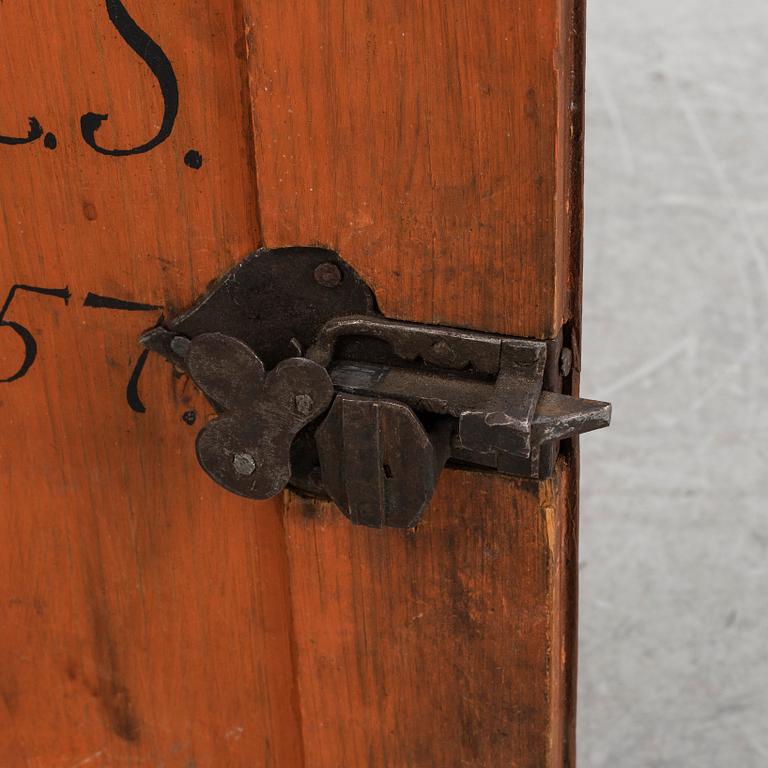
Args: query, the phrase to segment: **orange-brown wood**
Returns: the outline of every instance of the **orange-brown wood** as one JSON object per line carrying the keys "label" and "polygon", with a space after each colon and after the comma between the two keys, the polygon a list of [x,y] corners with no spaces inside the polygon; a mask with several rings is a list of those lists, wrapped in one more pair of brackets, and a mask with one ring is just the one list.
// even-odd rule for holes
{"label": "orange-brown wood", "polygon": [[286,508],[286,518],[303,728],[307,765],[424,766],[563,766],[568,745],[565,666],[569,599],[566,564],[574,520],[566,506],[568,473],[563,472],[557,481],[543,485],[477,477],[469,473],[452,473],[442,481],[425,522],[415,531],[377,531],[350,527],[333,507],[295,499]]}
{"label": "orange-brown wood", "polygon": [[[390,316],[548,338],[566,328],[576,343],[579,278],[581,4],[573,0],[456,1],[191,0],[166,3],[124,0],[135,21],[163,47],[179,77],[180,111],[171,138],[144,155],[109,158],[90,149],[80,136],[79,117],[89,111],[110,113],[96,135],[105,146],[135,146],[158,131],[164,107],[156,81],[109,21],[105,1],[0,3],[1,135],[24,136],[30,114],[57,136],[57,146],[0,144],[0,298],[15,284],[70,289],[71,300],[19,291],[4,318],[26,326],[38,342],[38,358],[23,378],[0,386],[0,767],[65,768],[130,764],[176,768],[316,768],[571,765],[575,658],[576,455],[562,457],[554,480],[539,484],[474,473],[445,473],[423,526],[414,532],[355,530],[333,507],[292,498],[259,505],[219,490],[198,468],[192,454],[195,431],[181,416],[195,410],[199,424],[210,412],[203,400],[160,360],[150,358],[138,385],[147,413],[131,411],[124,392],[138,354],[137,333],[157,320],[160,311],[120,312],[83,306],[88,292],[162,306],[166,316],[188,305],[214,277],[254,247],[321,243],[335,248],[367,278]],[[19,334],[0,326],[0,379],[12,375],[25,355]],[[197,171],[183,163],[188,149],[199,150],[204,163]]]}
{"label": "orange-brown wood", "polygon": [[[302,765],[288,626],[290,621],[282,527],[278,504],[256,505],[221,492],[194,466],[194,429],[182,422],[182,413],[195,408],[201,421],[208,409],[186,381],[175,379],[164,362],[151,357],[138,386],[148,412],[138,415],[126,405],[126,384],[138,354],[137,335],[157,320],[160,312],[119,312],[83,307],[87,292],[161,305],[169,312],[188,304],[210,280],[260,242],[243,56],[242,21],[233,3],[208,0],[166,3],[134,0],[127,4],[136,21],[161,45],[177,70],[181,109],[172,137],[149,153],[124,158],[99,155],[85,144],[79,133],[79,116],[88,110],[110,113],[97,136],[105,146],[135,146],[157,132],[163,106],[155,79],[112,27],[103,2],[30,2],[0,4],[0,92],[4,95],[0,134],[25,136],[29,114],[57,136],[58,148],[48,151],[41,140],[25,146],[0,145],[0,299],[14,283],[71,289],[70,305],[51,297],[19,292],[6,317],[27,327],[38,341],[38,359],[23,379],[0,385],[0,766],[54,768],[131,765],[192,767]],[[20,338],[5,326],[0,329],[0,379],[13,374],[24,356]],[[196,171],[182,162],[190,147],[203,154],[203,167]]]}
{"label": "orange-brown wood", "polygon": [[[389,0],[375,3],[245,0],[249,66],[263,236],[269,246],[316,242],[336,249],[368,279],[389,316],[546,338],[575,322],[580,254],[580,61],[581,8],[566,0],[459,2]],[[445,473],[425,521],[416,532],[356,530],[330,507],[293,499],[285,513],[303,735],[308,766],[563,766],[572,762],[575,568],[575,468],[564,458],[553,481],[535,485],[477,474]]]}
{"label": "orange-brown wood", "polygon": [[547,338],[556,336],[570,312],[566,290],[573,255],[570,228],[571,111],[577,109],[571,36],[577,21],[571,0],[536,2],[502,0],[444,2],[440,0],[330,3],[319,0],[245,0],[262,229],[267,244],[321,243],[338,248],[375,288],[384,313],[391,316]]}

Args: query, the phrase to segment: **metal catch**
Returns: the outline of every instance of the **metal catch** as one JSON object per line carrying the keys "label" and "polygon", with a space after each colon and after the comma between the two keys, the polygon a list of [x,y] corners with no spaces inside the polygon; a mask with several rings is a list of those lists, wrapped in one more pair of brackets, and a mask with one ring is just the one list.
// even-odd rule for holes
{"label": "metal catch", "polygon": [[333,500],[353,523],[376,527],[414,527],[428,505],[443,467],[473,467],[541,480],[551,474],[561,440],[610,424],[610,404],[559,394],[568,374],[561,362],[569,357],[560,340],[542,341],[392,320],[381,316],[372,290],[336,253],[325,249],[297,247],[256,251],[218,281],[188,312],[143,334],[140,342],[186,372],[221,414],[199,432],[196,449],[200,464],[218,484],[245,497],[260,499],[272,497],[288,486],[300,493]]}

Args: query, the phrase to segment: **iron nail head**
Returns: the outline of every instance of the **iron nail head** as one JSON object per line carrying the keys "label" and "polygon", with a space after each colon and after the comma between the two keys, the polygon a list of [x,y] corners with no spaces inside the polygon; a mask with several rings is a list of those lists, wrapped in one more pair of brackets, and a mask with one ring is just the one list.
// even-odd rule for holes
{"label": "iron nail head", "polygon": [[314,271],[314,276],[315,280],[320,286],[328,288],[335,288],[342,282],[342,275],[337,265],[330,262],[323,262],[316,267]]}
{"label": "iron nail head", "polygon": [[254,457],[247,453],[236,453],[233,458],[233,465],[236,473],[240,475],[247,476],[252,475],[256,468],[256,463]]}
{"label": "iron nail head", "polygon": [[314,405],[313,399],[308,394],[300,394],[295,396],[294,401],[296,410],[300,415],[305,416],[309,415]]}
{"label": "iron nail head", "polygon": [[172,351],[179,356],[183,358],[188,354],[191,344],[191,340],[181,335],[177,335],[171,340],[170,345]]}

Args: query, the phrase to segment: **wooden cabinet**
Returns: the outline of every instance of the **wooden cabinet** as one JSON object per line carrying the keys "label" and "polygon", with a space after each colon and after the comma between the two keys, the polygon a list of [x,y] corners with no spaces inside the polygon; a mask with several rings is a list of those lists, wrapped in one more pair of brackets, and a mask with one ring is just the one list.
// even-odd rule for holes
{"label": "wooden cabinet", "polygon": [[122,766],[282,768],[560,767],[573,764],[577,510],[577,460],[573,445],[561,454],[553,479],[540,482],[458,471],[444,472],[428,515],[416,531],[356,529],[330,505],[292,496],[258,504],[229,494],[203,475],[194,459],[194,434],[213,411],[188,380],[137,345],[140,331],[188,306],[213,279],[257,246],[322,245],[336,249],[374,287],[384,312],[391,317],[546,339],[562,334],[579,351],[583,4],[574,0],[423,0],[192,0],[157,3],[146,0],[1,3],[0,294],[7,295],[0,330],[0,724],[0,766],[39,768]]}

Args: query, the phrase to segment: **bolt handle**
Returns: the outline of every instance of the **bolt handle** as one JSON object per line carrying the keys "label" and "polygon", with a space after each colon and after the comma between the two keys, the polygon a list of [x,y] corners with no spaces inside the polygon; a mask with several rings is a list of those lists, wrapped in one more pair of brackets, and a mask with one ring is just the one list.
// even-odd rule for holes
{"label": "bolt handle", "polygon": [[292,474],[290,456],[291,444],[299,431],[327,410],[333,397],[333,386],[328,373],[323,367],[305,358],[288,358],[267,373],[261,360],[248,345],[236,338],[219,333],[206,333],[193,338],[185,352],[185,360],[190,376],[222,414],[207,424],[197,436],[196,447],[198,461],[209,476],[230,491],[252,499],[268,499],[284,490]]}

